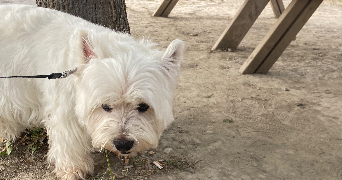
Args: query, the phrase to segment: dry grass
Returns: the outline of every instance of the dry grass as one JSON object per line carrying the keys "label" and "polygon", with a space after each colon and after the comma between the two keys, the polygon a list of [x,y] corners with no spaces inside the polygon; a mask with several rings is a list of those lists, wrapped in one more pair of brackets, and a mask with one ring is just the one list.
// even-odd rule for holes
{"label": "dry grass", "polygon": [[21,154],[25,154],[27,153],[32,155],[38,150],[46,151],[48,147],[47,140],[46,130],[42,128],[37,128],[30,130],[26,129],[21,135],[15,142],[10,142],[6,140],[2,141],[0,145],[0,156],[9,155],[13,152],[18,152]]}
{"label": "dry grass", "polygon": [[[119,165],[122,167],[113,167],[110,162],[108,154],[113,155],[113,154],[105,152],[103,158],[106,158],[107,166],[106,170],[103,172],[98,172],[98,174],[88,179],[94,180],[107,179],[115,180],[113,179],[144,179],[154,174],[159,173],[168,173],[179,170],[182,171],[192,171],[195,169],[195,165],[201,161],[191,161],[182,156],[167,156],[165,157],[153,151],[148,152],[144,152],[139,154],[135,157],[130,159],[128,163],[124,163],[124,161]],[[6,157],[19,156],[22,161],[28,163],[32,163],[30,159],[37,159],[28,157],[34,157],[36,156],[35,152],[40,152],[37,154],[44,154],[48,151],[48,147],[46,130],[41,128],[37,128],[32,130],[27,130],[14,142],[8,142],[5,140],[0,141],[0,157]],[[160,169],[152,162],[157,161],[162,165],[163,169]],[[121,160],[115,159],[116,162]],[[111,155],[112,160],[114,158]]]}
{"label": "dry grass", "polygon": [[90,180],[95,180],[112,179],[110,180],[119,179],[145,179],[152,175],[160,173],[166,174],[177,170],[184,171],[191,171],[195,169],[195,165],[201,161],[192,162],[184,157],[178,156],[171,156],[164,159],[158,159],[159,164],[164,168],[160,169],[152,163],[155,161],[155,157],[151,157],[143,155],[139,155],[131,159],[129,163],[123,165],[123,169],[120,171],[117,166],[116,168],[111,168],[111,167],[107,153],[106,155],[108,164],[108,168],[104,173],[100,173],[90,178]]}

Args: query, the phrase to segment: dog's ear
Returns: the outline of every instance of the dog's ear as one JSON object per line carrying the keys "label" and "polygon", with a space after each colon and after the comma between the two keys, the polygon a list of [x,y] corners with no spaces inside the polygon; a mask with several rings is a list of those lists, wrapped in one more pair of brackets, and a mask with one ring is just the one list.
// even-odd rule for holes
{"label": "dog's ear", "polygon": [[74,33],[71,40],[70,41],[70,46],[76,48],[72,48],[75,50],[70,52],[70,58],[74,58],[76,59],[77,67],[77,73],[73,73],[78,76],[82,74],[83,70],[87,67],[91,59],[98,58],[98,56],[95,52],[95,51],[92,40],[91,39],[86,31],[77,29]]}
{"label": "dog's ear", "polygon": [[167,48],[163,56],[162,55],[163,66],[168,70],[177,68],[176,69],[178,70],[183,59],[184,43],[184,42],[178,39],[174,39]]}
{"label": "dog's ear", "polygon": [[92,45],[90,41],[87,37],[83,36],[82,39],[82,45],[83,49],[84,61],[85,65],[86,63],[87,65],[92,58],[96,58],[97,57],[95,53],[94,52],[93,46]]}

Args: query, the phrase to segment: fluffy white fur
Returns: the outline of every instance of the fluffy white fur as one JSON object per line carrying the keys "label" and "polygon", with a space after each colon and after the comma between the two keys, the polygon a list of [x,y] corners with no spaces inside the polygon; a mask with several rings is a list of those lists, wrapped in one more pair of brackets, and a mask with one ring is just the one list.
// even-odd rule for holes
{"label": "fluffy white fur", "polygon": [[[45,79],[0,79],[0,136],[13,140],[26,128],[38,126],[45,126],[48,132],[50,148],[48,154],[48,160],[55,163],[57,176],[63,179],[72,179],[85,178],[87,173],[93,173],[93,161],[89,155],[93,149],[108,149],[119,154],[113,143],[114,139],[122,137],[126,139],[134,140],[133,148],[127,153],[133,154],[137,152],[156,147],[160,136],[165,128],[173,121],[172,106],[172,101],[181,62],[183,58],[184,42],[175,39],[164,52],[152,49],[155,44],[144,41],[137,42],[129,35],[117,33],[109,29],[95,25],[79,18],[57,11],[30,6],[12,5],[0,5],[0,76],[49,74],[78,68],[76,73],[64,79],[51,80]],[[136,109],[140,103],[146,103],[151,107],[145,112],[140,112]],[[108,112],[101,106],[108,105],[112,110]]]}

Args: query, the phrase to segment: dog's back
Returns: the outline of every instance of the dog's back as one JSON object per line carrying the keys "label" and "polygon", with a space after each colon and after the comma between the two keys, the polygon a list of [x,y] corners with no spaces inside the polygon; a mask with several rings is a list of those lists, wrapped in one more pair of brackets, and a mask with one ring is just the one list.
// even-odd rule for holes
{"label": "dog's back", "polygon": [[[102,27],[96,26],[80,18],[50,9],[38,8],[33,6],[17,5],[0,5],[0,77],[27,75],[50,74],[54,72],[62,72],[74,68],[76,60],[69,57],[75,52],[70,45],[76,29],[83,27],[97,29],[101,31]],[[0,125],[0,136],[7,138],[13,138],[27,127],[39,126],[46,115],[42,113],[48,104],[43,107],[44,103],[42,99],[44,96],[41,86],[53,86],[56,84],[46,79],[20,79],[0,79],[0,123],[9,125],[6,127]],[[55,98],[53,92],[47,92],[51,94],[51,98]]]}

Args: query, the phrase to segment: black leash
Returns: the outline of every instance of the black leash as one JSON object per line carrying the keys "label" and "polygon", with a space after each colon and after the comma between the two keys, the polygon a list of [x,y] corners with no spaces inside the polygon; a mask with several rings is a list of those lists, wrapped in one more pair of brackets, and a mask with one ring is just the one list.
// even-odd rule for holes
{"label": "black leash", "polygon": [[75,73],[78,70],[76,69],[73,70],[65,71],[61,73],[53,73],[49,75],[43,75],[27,76],[16,76],[0,77],[1,78],[41,78],[56,79],[65,78],[71,74]]}

